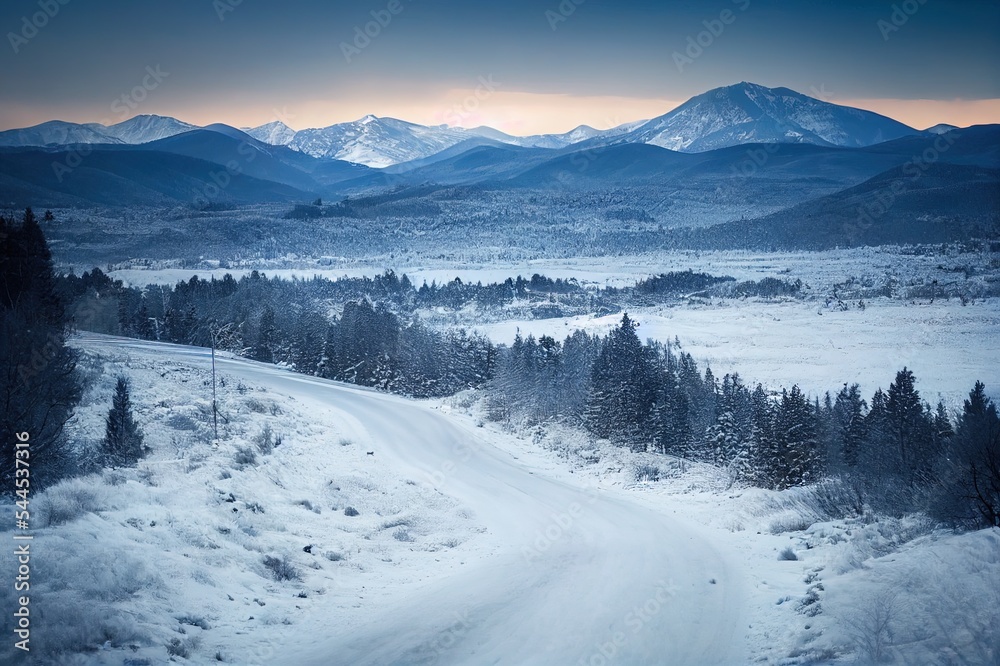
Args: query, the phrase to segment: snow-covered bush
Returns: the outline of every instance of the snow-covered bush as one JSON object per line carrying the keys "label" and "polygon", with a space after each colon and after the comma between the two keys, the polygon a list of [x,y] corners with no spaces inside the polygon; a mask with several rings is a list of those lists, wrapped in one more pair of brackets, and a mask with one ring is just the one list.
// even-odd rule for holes
{"label": "snow-covered bush", "polygon": [[896,594],[890,590],[884,590],[868,597],[843,620],[848,629],[848,634],[854,643],[860,656],[864,658],[865,663],[879,664],[891,660],[891,650],[894,637],[894,622],[896,614]]}
{"label": "snow-covered bush", "polygon": [[399,528],[394,531],[392,535],[395,540],[402,542],[413,542],[414,538],[407,529],[403,528]]}
{"label": "snow-covered bush", "polygon": [[268,555],[263,558],[263,563],[265,567],[276,581],[282,582],[283,581],[300,580],[301,576],[297,569],[287,556],[277,557]]}
{"label": "snow-covered bush", "polygon": [[254,438],[254,442],[256,445],[259,452],[264,455],[270,454],[273,450],[275,445],[274,436],[270,424],[265,424],[260,433]]}
{"label": "snow-covered bush", "polygon": [[88,477],[63,481],[49,488],[35,500],[33,515],[36,527],[46,527],[64,524],[74,520],[85,514],[103,510],[108,507],[108,497],[106,489],[97,483],[95,477]]}
{"label": "snow-covered bush", "polygon": [[251,447],[247,446],[238,447],[233,457],[233,462],[238,468],[242,468],[255,465],[257,461],[257,454]]}
{"label": "snow-covered bush", "polygon": [[183,640],[175,636],[165,645],[167,653],[172,656],[182,657],[186,659],[190,658],[191,654],[200,646],[200,639],[197,637],[191,637]]}

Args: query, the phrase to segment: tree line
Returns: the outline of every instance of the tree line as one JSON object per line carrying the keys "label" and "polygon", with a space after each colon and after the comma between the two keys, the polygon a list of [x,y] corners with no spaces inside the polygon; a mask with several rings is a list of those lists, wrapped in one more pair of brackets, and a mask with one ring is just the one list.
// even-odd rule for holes
{"label": "tree line", "polygon": [[494,379],[484,388],[489,417],[496,420],[520,419],[528,425],[555,420],[584,428],[595,437],[632,449],[715,464],[727,470],[733,482],[778,490],[834,478],[840,481],[840,510],[894,513],[925,510],[945,521],[966,525],[1000,525],[1000,418],[982,383],[976,382],[956,419],[951,416],[942,402],[933,407],[921,399],[913,372],[903,367],[885,390],[880,389],[866,402],[857,384],[845,385],[834,394],[810,398],[797,385],[774,393],[745,383],[736,373],[717,379],[709,368],[702,373],[691,355],[665,343],[639,341],[636,322],[627,316],[604,338],[576,331],[561,343],[550,336],[517,338],[511,346],[500,349]]}
{"label": "tree line", "polygon": [[[636,322],[626,314],[616,328],[601,338],[578,330],[562,340],[518,336],[510,347],[461,330],[438,332],[422,324],[405,306],[464,289],[460,281],[418,289],[393,273],[348,281],[271,279],[255,271],[241,278],[191,279],[172,286],[126,287],[95,269],[80,276],[55,277],[45,237],[29,209],[20,223],[0,218],[3,263],[0,272],[0,339],[3,349],[3,480],[14,479],[14,433],[31,428],[34,454],[47,451],[36,471],[42,479],[73,473],[72,452],[61,431],[82,391],[73,352],[64,342],[71,326],[156,340],[222,348],[262,362],[282,363],[295,371],[419,397],[442,396],[479,387],[491,418],[565,422],[630,449],[708,462],[727,469],[734,482],[780,490],[833,477],[841,481],[843,503],[884,512],[928,511],[945,521],[965,525],[998,525],[1000,509],[1000,419],[982,384],[977,382],[956,419],[940,403],[933,408],[920,398],[913,373],[904,367],[885,391],[880,389],[866,402],[855,383],[820,397],[808,397],[796,385],[775,394],[732,373],[719,379],[675,345],[639,340]],[[133,464],[143,451],[141,432],[132,418],[125,378],[117,385],[105,445],[111,453]],[[576,290],[574,283],[535,276],[489,286],[495,291]],[[676,277],[679,290],[704,285],[705,279],[691,274]],[[667,290],[667,278],[643,283],[643,291]]]}

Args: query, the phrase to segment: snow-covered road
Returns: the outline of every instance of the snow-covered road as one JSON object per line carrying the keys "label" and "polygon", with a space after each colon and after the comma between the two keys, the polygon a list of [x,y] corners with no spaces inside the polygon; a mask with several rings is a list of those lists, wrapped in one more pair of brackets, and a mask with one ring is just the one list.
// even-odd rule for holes
{"label": "snow-covered road", "polygon": [[[292,397],[301,404],[339,410],[353,429],[363,431],[377,463],[389,465],[458,499],[475,513],[490,547],[476,550],[456,573],[417,582],[398,590],[387,603],[350,616],[315,613],[298,623],[271,663],[294,664],[543,664],[547,665],[654,664],[741,664],[749,661],[745,639],[748,627],[741,562],[707,530],[689,520],[644,508],[620,492],[589,488],[549,476],[487,442],[477,430],[422,403],[297,374],[245,360],[218,357],[220,372]],[[208,363],[209,350],[85,334],[79,342],[83,347],[154,350],[165,358]]]}

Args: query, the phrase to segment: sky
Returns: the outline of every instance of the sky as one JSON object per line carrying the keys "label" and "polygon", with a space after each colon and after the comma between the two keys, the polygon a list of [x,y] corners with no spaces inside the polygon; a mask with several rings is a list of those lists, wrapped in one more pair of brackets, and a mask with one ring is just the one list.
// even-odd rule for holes
{"label": "sky", "polygon": [[139,114],[169,115],[199,125],[222,122],[243,128],[280,120],[295,129],[326,126],[372,114],[426,124],[489,125],[516,135],[567,131],[583,123],[599,129],[664,114],[687,99],[715,87],[746,81],[773,87],[784,86],[830,102],[870,109],[922,129],[943,121],[959,126],[1000,121],[1000,3],[995,0],[818,0],[806,3],[786,0],[660,0],[507,0],[500,2],[413,0],[168,0],[5,0],[0,7],[0,129],[29,126],[51,119],[111,124]]}

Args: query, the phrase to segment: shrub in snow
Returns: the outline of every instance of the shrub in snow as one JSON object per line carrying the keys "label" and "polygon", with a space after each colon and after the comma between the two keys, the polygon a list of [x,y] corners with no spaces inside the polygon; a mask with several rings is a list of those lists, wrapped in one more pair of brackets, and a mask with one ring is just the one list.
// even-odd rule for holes
{"label": "shrub in snow", "polygon": [[790,532],[807,530],[813,523],[811,519],[805,516],[789,512],[770,521],[768,531],[772,534],[777,535]]}
{"label": "shrub in snow", "polygon": [[33,514],[38,528],[64,524],[76,519],[85,514],[107,509],[107,496],[104,488],[95,484],[92,479],[72,479],[57,484],[49,488],[35,500]]}
{"label": "shrub in snow", "polygon": [[639,462],[634,465],[633,470],[633,479],[637,482],[656,482],[660,480],[661,476],[661,471],[658,466],[647,462]]}
{"label": "shrub in snow", "polygon": [[325,557],[330,561],[335,562],[343,560],[343,554],[332,551],[327,551]]}
{"label": "shrub in snow", "polygon": [[113,470],[110,470],[105,472],[103,477],[106,484],[110,486],[120,486],[125,484],[127,480],[126,476],[121,472]]}
{"label": "shrub in snow", "polygon": [[252,448],[248,447],[238,447],[233,459],[235,465],[239,468],[255,465],[257,461],[257,456],[255,451]]}
{"label": "shrub in snow", "polygon": [[384,529],[389,529],[395,527],[406,527],[410,525],[410,520],[405,518],[394,518],[383,522],[381,528]]}
{"label": "shrub in snow", "polygon": [[788,561],[794,561],[798,560],[797,555],[791,547],[787,547],[783,549],[779,555],[779,560]]}
{"label": "shrub in snow", "polygon": [[96,604],[91,600],[64,596],[61,603],[52,603],[38,606],[38,620],[49,626],[58,627],[58,631],[40,632],[37,638],[32,632],[31,650],[50,655],[62,653],[92,652],[96,647],[110,641],[112,648],[119,648],[127,645],[149,643],[150,637],[139,625],[132,614],[122,612],[112,606]]}
{"label": "shrub in snow", "polygon": [[186,659],[190,657],[192,652],[196,650],[200,643],[199,637],[192,637],[182,641],[181,639],[174,637],[165,646],[168,654],[172,656],[178,656]]}
{"label": "shrub in snow", "polygon": [[210,627],[206,620],[202,616],[192,615],[183,615],[176,618],[179,624],[199,627],[203,630],[208,630]]}
{"label": "shrub in snow", "polygon": [[[150,644],[152,638],[140,623],[144,621],[140,597],[160,597],[164,591],[163,579],[139,558],[119,549],[109,549],[107,540],[109,525],[104,521],[92,516],[45,533],[45,548],[33,551],[32,566],[45,575],[32,580],[31,614],[38,626],[52,629],[32,634],[31,652],[53,656],[61,653],[90,652],[107,641],[115,648],[136,644]],[[9,619],[0,618],[0,630],[9,633],[12,629]],[[9,598],[0,597],[0,604],[13,609]],[[0,663],[8,663],[0,651]],[[39,663],[56,663],[43,658]]]}
{"label": "shrub in snow", "polygon": [[392,535],[395,540],[402,542],[413,542],[414,538],[409,534],[408,530],[403,528],[399,528],[394,531]]}
{"label": "shrub in snow", "polygon": [[857,648],[859,654],[866,663],[884,663],[892,660],[893,630],[894,617],[896,613],[896,595],[890,591],[883,591],[866,600],[864,604],[857,608],[843,620],[848,629],[848,633]]}
{"label": "shrub in snow", "polygon": [[297,504],[317,514],[321,514],[321,508],[317,505],[313,505],[308,499],[298,500]]}
{"label": "shrub in snow", "polygon": [[254,442],[261,454],[266,455],[270,454],[273,450],[275,446],[275,442],[273,433],[269,423],[265,425],[261,432],[254,438]]}
{"label": "shrub in snow", "polygon": [[145,467],[138,470],[138,478],[144,483],[149,486],[156,486],[156,475],[152,468],[148,467]]}
{"label": "shrub in snow", "polygon": [[344,509],[344,515],[349,517],[360,516],[359,512],[352,506],[349,506]]}
{"label": "shrub in snow", "polygon": [[268,569],[275,580],[281,582],[281,581],[300,580],[301,576],[291,561],[286,557],[265,556],[263,559],[264,566]]}

